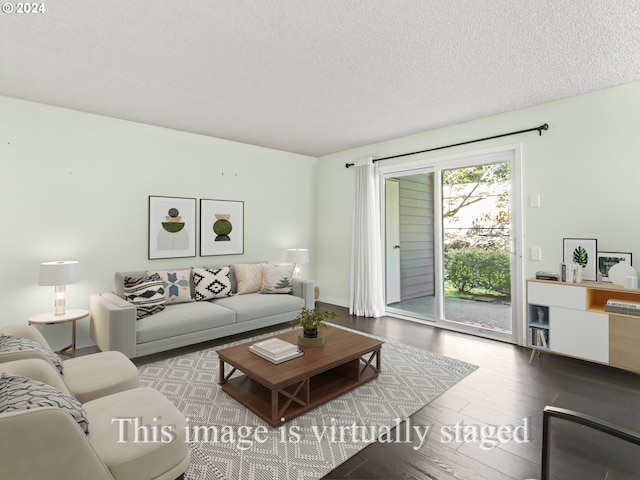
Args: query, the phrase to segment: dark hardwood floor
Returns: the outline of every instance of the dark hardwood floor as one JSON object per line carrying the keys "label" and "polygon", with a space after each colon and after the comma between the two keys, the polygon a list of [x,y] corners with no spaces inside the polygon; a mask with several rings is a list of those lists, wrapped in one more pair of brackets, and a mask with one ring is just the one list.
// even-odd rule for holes
{"label": "dark hardwood floor", "polygon": [[[334,323],[379,336],[477,365],[478,369],[411,417],[411,425],[433,426],[428,441],[417,451],[411,443],[374,443],[326,475],[324,479],[367,479],[500,480],[540,478],[542,426],[542,410],[548,405],[572,409],[640,432],[640,375],[610,367],[552,354],[542,354],[529,366],[530,349],[440,329],[414,322],[388,317],[373,319],[348,316],[345,309],[322,305],[339,313]],[[529,443],[505,442],[492,449],[484,449],[470,437],[464,442],[448,442],[441,429],[456,425],[479,426],[498,425],[517,426],[525,424],[525,418],[529,424]],[[633,477],[612,476],[592,468],[570,478],[580,479],[640,478],[640,470]],[[580,438],[576,436],[573,447],[580,453]]]}
{"label": "dark hardwood floor", "polygon": [[[432,426],[432,432],[423,446],[416,451],[412,443],[377,443],[370,445],[325,476],[325,480],[344,479],[518,480],[540,478],[542,423],[542,410],[548,405],[576,410],[619,425],[640,432],[640,375],[610,367],[552,354],[544,354],[528,365],[531,350],[518,346],[440,329],[414,322],[390,317],[368,318],[350,316],[345,308],[319,303],[320,308],[336,311],[339,316],[330,322],[477,365],[477,370],[410,417],[411,426]],[[492,449],[482,449],[478,442],[444,442],[440,429],[458,424],[479,427],[491,425],[523,426],[526,418],[529,423],[529,443],[505,442]],[[597,468],[597,462],[592,460],[572,475],[555,477],[575,480],[640,478],[640,470],[631,476],[608,476]],[[133,360],[138,366],[167,357],[228,343],[231,339],[224,338]],[[234,336],[233,340],[281,329],[285,324]],[[574,449],[580,457],[580,438],[575,438]],[[86,348],[81,354],[94,351]]]}

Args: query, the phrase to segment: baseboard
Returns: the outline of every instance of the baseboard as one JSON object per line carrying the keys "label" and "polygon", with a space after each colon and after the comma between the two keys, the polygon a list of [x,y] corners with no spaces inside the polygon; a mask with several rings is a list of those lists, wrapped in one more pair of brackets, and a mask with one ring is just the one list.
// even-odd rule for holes
{"label": "baseboard", "polygon": [[326,303],[346,308],[350,308],[348,302],[343,299],[332,297],[321,296],[323,295],[319,296],[317,300],[319,302]]}

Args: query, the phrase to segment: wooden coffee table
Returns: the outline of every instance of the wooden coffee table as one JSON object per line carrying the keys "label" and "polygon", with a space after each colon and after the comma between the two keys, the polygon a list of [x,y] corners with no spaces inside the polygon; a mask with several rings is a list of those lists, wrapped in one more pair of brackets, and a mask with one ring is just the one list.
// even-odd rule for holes
{"label": "wooden coffee table", "polygon": [[[248,346],[263,339],[219,350],[220,372],[219,384],[224,391],[274,427],[278,426],[293,418],[376,378],[381,370],[381,346],[385,342],[334,327],[328,326],[321,330],[325,337],[325,344],[320,347],[301,347],[305,355],[277,365],[250,352]],[[299,328],[274,336],[296,345]],[[244,375],[230,377],[238,370]],[[231,367],[226,373],[227,363]]]}

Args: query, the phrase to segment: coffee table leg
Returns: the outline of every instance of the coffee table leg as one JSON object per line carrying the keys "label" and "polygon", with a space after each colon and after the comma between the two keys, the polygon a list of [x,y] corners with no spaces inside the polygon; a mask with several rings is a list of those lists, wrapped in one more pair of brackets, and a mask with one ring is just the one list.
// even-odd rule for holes
{"label": "coffee table leg", "polygon": [[[272,420],[280,422],[282,418],[285,418],[285,413],[293,402],[297,403],[300,407],[308,407],[310,403],[310,378],[305,378],[296,385],[294,384],[279,390],[271,390],[272,396],[272,411],[271,416]],[[280,396],[284,397],[283,405],[280,407],[279,403]],[[291,393],[288,389],[295,386],[295,390]]]}
{"label": "coffee table leg", "polygon": [[273,422],[277,422],[281,419],[278,418],[279,406],[279,401],[278,403],[279,395],[278,390],[271,390],[271,418]]}
{"label": "coffee table leg", "polygon": [[[365,357],[361,357],[360,359],[363,363],[360,370],[358,379],[362,376],[367,369],[372,369],[376,374],[380,373],[381,369],[381,349],[371,351],[371,354],[368,359]],[[373,363],[375,357],[375,367]]]}
{"label": "coffee table leg", "polygon": [[225,361],[221,359],[219,361],[219,384],[221,385],[226,383],[229,378],[233,375],[237,368],[230,364],[232,368],[231,369],[229,373],[225,375]]}

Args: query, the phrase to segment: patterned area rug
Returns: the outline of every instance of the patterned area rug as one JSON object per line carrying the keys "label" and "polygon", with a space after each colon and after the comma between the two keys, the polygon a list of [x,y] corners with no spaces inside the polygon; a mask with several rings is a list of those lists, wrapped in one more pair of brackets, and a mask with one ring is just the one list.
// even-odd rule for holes
{"label": "patterned area rug", "polygon": [[257,479],[318,479],[377,439],[387,442],[410,442],[419,447],[421,426],[410,425],[410,420],[393,430],[418,410],[475,370],[476,366],[391,341],[385,341],[382,350],[382,371],[378,378],[274,429],[222,391],[218,385],[218,358],[216,350],[230,345],[225,345],[188,354],[145,365],[140,368],[141,385],[156,388],[171,400],[188,418],[190,442],[191,462],[186,474],[186,480]]}

